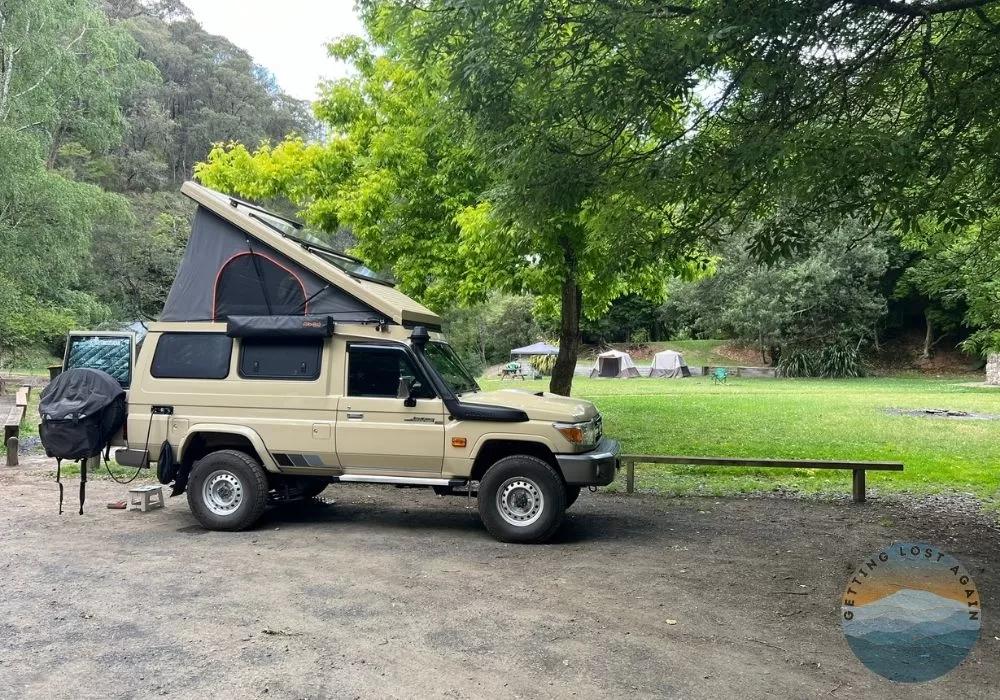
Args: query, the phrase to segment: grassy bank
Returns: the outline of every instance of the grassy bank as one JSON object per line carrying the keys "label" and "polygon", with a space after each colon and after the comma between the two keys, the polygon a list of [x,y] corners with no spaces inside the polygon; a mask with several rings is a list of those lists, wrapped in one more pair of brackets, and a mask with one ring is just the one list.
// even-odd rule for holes
{"label": "grassy bank", "polygon": [[[981,377],[940,379],[912,378],[875,378],[844,380],[731,379],[724,387],[699,377],[680,380],[594,380],[577,378],[574,382],[574,395],[594,401],[604,416],[606,433],[622,441],[624,449],[631,453],[786,458],[903,461],[904,473],[869,473],[869,486],[875,489],[928,493],[948,491],[973,493],[982,498],[1000,498],[1000,420],[953,419],[891,415],[885,409],[945,408],[1000,416],[1000,390],[963,386],[963,382],[981,381]],[[724,469],[641,465],[637,477],[638,487],[666,493],[728,493],[786,488],[804,492],[848,493],[851,473],[825,470]],[[486,380],[487,388],[509,388],[512,383]],[[526,382],[528,388],[543,389],[548,381]]]}
{"label": "grassy bank", "polygon": [[[689,367],[696,367],[708,365],[715,366],[730,366],[738,363],[732,358],[719,352],[721,348],[725,346],[726,341],[714,340],[676,340],[678,341],[654,342],[648,345],[653,352],[659,352],[665,350],[671,350],[681,353]],[[648,360],[638,364],[649,364]]]}

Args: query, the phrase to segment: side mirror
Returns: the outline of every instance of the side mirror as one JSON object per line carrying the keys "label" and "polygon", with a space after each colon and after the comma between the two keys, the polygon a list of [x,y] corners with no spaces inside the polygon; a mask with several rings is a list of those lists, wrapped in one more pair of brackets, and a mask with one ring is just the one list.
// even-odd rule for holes
{"label": "side mirror", "polygon": [[397,393],[397,398],[404,400],[404,406],[408,408],[416,407],[416,399],[412,397],[413,379],[408,377],[400,377]]}

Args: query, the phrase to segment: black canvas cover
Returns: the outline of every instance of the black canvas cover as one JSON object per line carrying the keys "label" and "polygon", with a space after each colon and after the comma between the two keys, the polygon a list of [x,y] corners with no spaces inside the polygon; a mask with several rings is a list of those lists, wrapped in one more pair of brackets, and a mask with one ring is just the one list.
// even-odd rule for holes
{"label": "black canvas cover", "polygon": [[237,338],[247,337],[262,338],[315,337],[331,337],[334,332],[334,319],[330,316],[307,315],[309,316],[229,316],[227,326],[227,336]]}
{"label": "black canvas cover", "polygon": [[42,391],[39,408],[41,420],[39,434],[48,456],[63,459],[81,459],[98,455],[121,427],[125,419],[125,392],[117,380],[104,371],[87,368],[74,368],[61,373]]}
{"label": "black canvas cover", "polygon": [[352,322],[379,321],[383,315],[241,230],[236,226],[203,207],[198,207],[193,224],[192,234],[160,317],[160,321],[225,321],[231,316],[282,316],[329,315],[339,321]]}

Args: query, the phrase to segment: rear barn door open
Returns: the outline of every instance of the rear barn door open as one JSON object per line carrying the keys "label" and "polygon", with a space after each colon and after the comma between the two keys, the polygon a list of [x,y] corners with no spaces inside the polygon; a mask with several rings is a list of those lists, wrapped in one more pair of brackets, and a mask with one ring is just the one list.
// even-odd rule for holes
{"label": "rear barn door open", "polygon": [[127,332],[102,332],[74,331],[69,334],[63,361],[63,370],[83,367],[102,370],[115,378],[126,390],[130,386],[136,354],[135,334]]}

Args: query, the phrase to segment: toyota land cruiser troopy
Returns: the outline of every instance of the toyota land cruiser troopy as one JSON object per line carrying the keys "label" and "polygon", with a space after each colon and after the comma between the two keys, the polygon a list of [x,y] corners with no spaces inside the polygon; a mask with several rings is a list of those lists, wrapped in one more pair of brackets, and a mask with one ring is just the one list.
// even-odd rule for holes
{"label": "toyota land cruiser troopy", "polygon": [[332,483],[343,482],[432,487],[438,494],[477,494],[480,515],[489,532],[504,542],[542,542],[552,535],[583,487],[608,485],[616,476],[619,447],[602,433],[601,417],[591,402],[520,389],[483,392],[440,333],[440,319],[351,258],[318,243],[295,222],[188,181],[181,190],[198,204],[192,234],[159,322],[151,324],[137,355],[121,334],[74,333],[67,346],[65,367],[107,367],[100,348],[118,357],[115,377],[127,387],[126,449],[118,450],[117,461],[130,466],[157,464],[161,479],[186,492],[192,513],[206,529],[239,530],[253,525],[270,501],[313,497]]}

